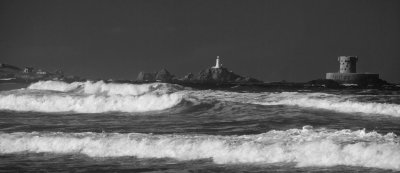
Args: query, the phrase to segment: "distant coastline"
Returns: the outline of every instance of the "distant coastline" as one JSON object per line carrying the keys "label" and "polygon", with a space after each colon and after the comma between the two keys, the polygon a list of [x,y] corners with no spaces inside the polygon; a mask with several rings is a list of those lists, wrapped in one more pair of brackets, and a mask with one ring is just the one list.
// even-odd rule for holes
{"label": "distant coastline", "polygon": [[[400,90],[400,84],[393,84],[382,80],[372,83],[342,84],[333,80],[323,79],[318,79],[305,82],[289,82],[285,81],[275,82],[266,82],[250,77],[244,77],[233,72],[224,67],[216,68],[211,67],[200,71],[198,74],[194,74],[190,73],[182,77],[177,77],[166,70],[168,69],[162,69],[157,72],[140,72],[135,80],[96,79],[109,83],[123,83],[140,84],[158,82],[177,84],[198,89],[215,89],[238,90],[278,90],[282,89],[286,90],[313,89],[375,89],[396,90]],[[14,83],[25,86],[30,83],[39,81],[50,80],[63,81],[68,83],[88,80],[95,81],[97,80],[83,78],[78,76],[70,75],[65,75],[60,69],[53,72],[46,71],[41,69],[29,68],[22,68],[12,65],[2,63],[0,67],[0,84]]]}
{"label": "distant coastline", "polygon": [[26,67],[21,68],[14,65],[2,63],[0,63],[0,83],[10,82],[27,83],[43,80],[56,80],[70,82],[77,81],[81,81],[86,80],[80,77],[72,75],[65,75],[63,71],[61,70],[56,70],[52,72],[44,70],[40,68]]}

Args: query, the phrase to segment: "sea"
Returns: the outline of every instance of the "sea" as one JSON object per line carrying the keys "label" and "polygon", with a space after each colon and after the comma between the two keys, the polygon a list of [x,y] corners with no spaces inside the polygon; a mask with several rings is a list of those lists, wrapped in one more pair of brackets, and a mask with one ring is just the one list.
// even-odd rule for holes
{"label": "sea", "polygon": [[257,90],[247,89],[196,89],[175,84],[159,83],[137,84],[109,83],[101,81],[92,81],[68,83],[60,81],[40,81],[23,86],[13,87],[0,84],[0,172],[363,172],[400,172],[400,92],[374,89],[345,89],[341,90],[325,89],[296,90],[274,89]]}

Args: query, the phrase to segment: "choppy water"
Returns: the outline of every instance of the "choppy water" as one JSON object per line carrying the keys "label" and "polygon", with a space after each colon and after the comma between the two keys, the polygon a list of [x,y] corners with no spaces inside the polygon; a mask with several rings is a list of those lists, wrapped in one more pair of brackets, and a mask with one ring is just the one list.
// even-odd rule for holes
{"label": "choppy water", "polygon": [[182,171],[233,172],[295,171],[302,172],[324,171],[331,172],[400,172],[400,93],[393,91],[363,90],[330,91],[300,91],[238,92],[207,90],[197,90],[176,85],[159,83],[138,85],[130,84],[108,84],[101,82],[78,82],[70,84],[61,82],[47,81],[32,84],[27,88],[0,91],[0,171],[125,171],[144,172],[149,171],[172,172]]}

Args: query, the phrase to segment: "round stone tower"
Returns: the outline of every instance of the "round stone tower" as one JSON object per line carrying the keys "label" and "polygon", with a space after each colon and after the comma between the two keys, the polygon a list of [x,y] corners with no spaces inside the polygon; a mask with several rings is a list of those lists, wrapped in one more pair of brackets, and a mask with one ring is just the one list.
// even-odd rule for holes
{"label": "round stone tower", "polygon": [[338,60],[340,64],[340,68],[339,72],[342,73],[356,73],[356,64],[358,60],[358,57],[354,56],[340,56],[339,55]]}
{"label": "round stone tower", "polygon": [[340,68],[339,73],[326,73],[326,79],[334,80],[341,83],[350,84],[355,84],[368,82],[373,81],[378,81],[379,79],[379,74],[363,73],[357,73],[356,70],[356,64],[358,60],[358,56],[340,56],[339,55],[338,60],[340,63]]}

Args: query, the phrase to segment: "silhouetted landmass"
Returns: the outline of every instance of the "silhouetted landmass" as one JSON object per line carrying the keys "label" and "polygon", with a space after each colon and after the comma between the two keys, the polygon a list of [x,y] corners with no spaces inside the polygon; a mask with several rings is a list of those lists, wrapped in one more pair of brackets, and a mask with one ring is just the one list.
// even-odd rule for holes
{"label": "silhouetted landmass", "polygon": [[[166,69],[164,68],[156,72],[140,72],[135,80],[113,80],[115,79],[104,80],[105,82],[122,83],[134,83],[138,84],[142,83],[163,82],[181,85],[198,89],[219,89],[237,91],[261,91],[265,90],[272,91],[286,91],[308,89],[373,89],[400,90],[400,84],[391,84],[383,80],[367,80],[357,81],[353,84],[344,84],[334,80],[324,79],[318,79],[303,83],[282,81],[280,82],[270,82],[266,83],[250,77],[244,77],[231,71],[226,68],[221,67],[219,68],[209,68],[202,70],[197,74],[189,73],[181,78],[177,78]],[[83,81],[88,80],[77,76],[69,75],[65,75],[60,69],[53,72],[49,72],[39,69],[29,67],[23,68],[7,64],[0,64],[0,83],[8,83],[12,82],[21,83],[26,83],[35,82],[41,80],[56,80],[68,82]],[[100,81],[104,79],[96,79]]]}
{"label": "silhouetted landmass", "polygon": [[1,63],[0,66],[0,72],[15,72],[20,71],[22,70],[18,67],[12,65],[6,64]]}
{"label": "silhouetted landmass", "polygon": [[233,83],[231,82],[238,83],[262,83],[262,81],[249,77],[244,77],[234,73],[225,68],[221,67],[222,68],[208,68],[203,70],[199,72],[197,78],[192,79],[192,81],[196,81],[207,83]]}
{"label": "silhouetted landmass", "polygon": [[175,78],[175,76],[170,73],[164,68],[157,72],[141,72],[139,73],[136,81],[141,82],[155,82],[159,81],[160,82],[183,83],[210,83],[214,84],[231,83],[262,83],[262,81],[249,77],[244,77],[234,73],[234,72],[230,71],[226,68],[209,68],[202,70],[196,75],[190,73],[181,78]]}
{"label": "silhouetted landmass", "polygon": [[164,68],[157,72],[140,72],[138,75],[136,80],[140,82],[170,82],[174,79],[172,78],[175,76],[170,73]]}
{"label": "silhouetted landmass", "polygon": [[77,76],[69,75],[64,75],[64,74],[61,70],[57,70],[53,72],[51,72],[45,71],[41,69],[37,69],[30,67],[21,68],[16,66],[2,63],[0,65],[0,82],[4,83],[5,82],[33,82],[41,80],[57,80],[69,82],[78,81],[80,81],[85,80]]}

